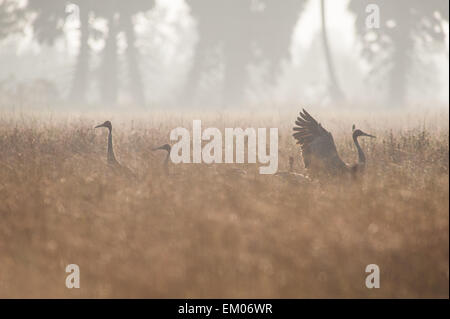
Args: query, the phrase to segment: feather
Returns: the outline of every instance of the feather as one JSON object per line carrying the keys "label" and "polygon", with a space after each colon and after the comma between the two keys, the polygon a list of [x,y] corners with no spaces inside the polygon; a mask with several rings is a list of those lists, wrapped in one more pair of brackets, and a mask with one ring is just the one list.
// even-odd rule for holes
{"label": "feather", "polygon": [[319,168],[323,170],[331,171],[346,170],[347,166],[339,157],[332,135],[303,108],[295,122],[296,126],[293,127],[293,136],[300,146],[304,164],[307,169]]}

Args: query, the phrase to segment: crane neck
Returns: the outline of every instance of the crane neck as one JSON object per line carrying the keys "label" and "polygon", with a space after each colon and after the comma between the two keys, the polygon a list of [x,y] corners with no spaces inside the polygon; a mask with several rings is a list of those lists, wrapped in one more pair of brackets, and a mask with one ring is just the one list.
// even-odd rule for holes
{"label": "crane neck", "polygon": [[164,161],[164,165],[168,165],[169,160],[170,156],[170,152],[167,152],[167,154]]}
{"label": "crane neck", "polygon": [[107,158],[108,163],[116,163],[117,161],[114,154],[112,140],[112,129],[109,129],[108,139],[108,143]]}
{"label": "crane neck", "polygon": [[353,135],[353,140],[357,149],[358,153],[358,163],[361,164],[365,164],[366,160],[364,153],[358,141],[358,137],[357,135]]}
{"label": "crane neck", "polygon": [[168,173],[168,169],[169,169],[168,167],[170,155],[170,153],[171,152],[167,151],[167,154],[164,161],[163,166],[164,164],[164,169],[166,173],[167,175]]}

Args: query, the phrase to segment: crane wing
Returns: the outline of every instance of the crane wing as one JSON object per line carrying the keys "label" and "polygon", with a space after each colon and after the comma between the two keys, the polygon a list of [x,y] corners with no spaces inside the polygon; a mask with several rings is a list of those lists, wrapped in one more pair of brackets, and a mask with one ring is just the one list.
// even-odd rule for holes
{"label": "crane wing", "polygon": [[297,140],[297,144],[300,144],[304,164],[305,168],[332,171],[342,170],[346,168],[346,164],[340,159],[331,133],[324,129],[321,124],[316,121],[304,108],[299,114],[299,116],[295,122],[296,126],[292,129],[294,130],[293,137]]}

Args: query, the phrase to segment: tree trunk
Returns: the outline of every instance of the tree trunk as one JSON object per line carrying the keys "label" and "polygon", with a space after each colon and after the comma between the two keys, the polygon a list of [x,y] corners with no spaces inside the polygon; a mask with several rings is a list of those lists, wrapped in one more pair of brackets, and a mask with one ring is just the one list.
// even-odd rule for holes
{"label": "tree trunk", "polygon": [[411,66],[411,56],[413,49],[413,40],[410,33],[412,22],[409,18],[409,14],[401,13],[397,20],[402,22],[398,23],[392,32],[393,46],[393,50],[391,58],[392,67],[389,72],[390,81],[389,82],[389,93],[388,91],[389,102],[394,106],[403,106],[407,94],[408,78],[408,71]]}
{"label": "tree trunk", "polygon": [[322,29],[322,33],[323,47],[327,64],[330,82],[330,94],[334,101],[341,102],[345,99],[342,91],[338,83],[335,73],[334,65],[332,59],[328,42],[328,37],[326,27],[325,4],[325,0],[321,0],[321,13]]}
{"label": "tree trunk", "polygon": [[224,107],[231,106],[236,107],[243,102],[245,90],[245,86],[247,82],[247,65],[249,58],[249,48],[245,47],[239,47],[232,43],[227,43],[224,47],[225,70],[224,71],[224,88],[222,102]]}
{"label": "tree trunk", "polygon": [[132,14],[126,14],[122,20],[123,27],[125,31],[127,42],[127,46],[126,53],[128,65],[129,77],[130,90],[136,103],[142,106],[146,105],[145,104],[145,98],[143,86],[142,79],[141,75],[139,71],[139,52],[135,45],[136,39],[132,21]]}
{"label": "tree trunk", "polygon": [[114,105],[117,103],[118,91],[118,66],[117,43],[117,38],[118,30],[116,22],[112,13],[108,20],[108,34],[106,40],[105,46],[103,50],[103,58],[100,73],[100,87],[102,102]]}
{"label": "tree trunk", "polygon": [[88,41],[89,39],[89,11],[84,9],[80,6],[79,10],[80,30],[80,44],[77,59],[74,77],[73,79],[72,86],[69,96],[69,101],[77,103],[82,103],[86,101],[86,91],[88,84],[89,59],[90,53],[90,49]]}
{"label": "tree trunk", "polygon": [[194,53],[192,65],[187,75],[186,82],[184,86],[182,100],[188,105],[193,105],[194,101],[198,88],[204,66],[204,62],[207,56],[207,48],[202,45],[202,39],[200,39],[199,43]]}
{"label": "tree trunk", "polygon": [[395,45],[393,56],[393,66],[390,72],[389,101],[392,105],[397,106],[402,106],[405,100],[406,93],[407,79],[406,74],[407,70],[407,66],[409,63],[409,58],[404,48],[398,45]]}

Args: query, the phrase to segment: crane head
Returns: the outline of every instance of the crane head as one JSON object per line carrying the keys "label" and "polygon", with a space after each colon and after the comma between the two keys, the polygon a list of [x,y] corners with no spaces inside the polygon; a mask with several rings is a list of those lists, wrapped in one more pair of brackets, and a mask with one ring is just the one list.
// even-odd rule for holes
{"label": "crane head", "polygon": [[160,150],[166,150],[169,154],[171,150],[171,146],[169,144],[165,144],[163,145],[158,147],[152,148],[153,151]]}
{"label": "crane head", "polygon": [[112,130],[112,125],[110,121],[105,121],[105,122],[99,125],[95,126],[95,128],[105,127],[109,129],[110,130]]}
{"label": "crane head", "polygon": [[377,137],[366,133],[359,129],[357,129],[355,130],[353,126],[353,137],[356,138],[360,136],[364,136],[374,138],[375,138]]}

